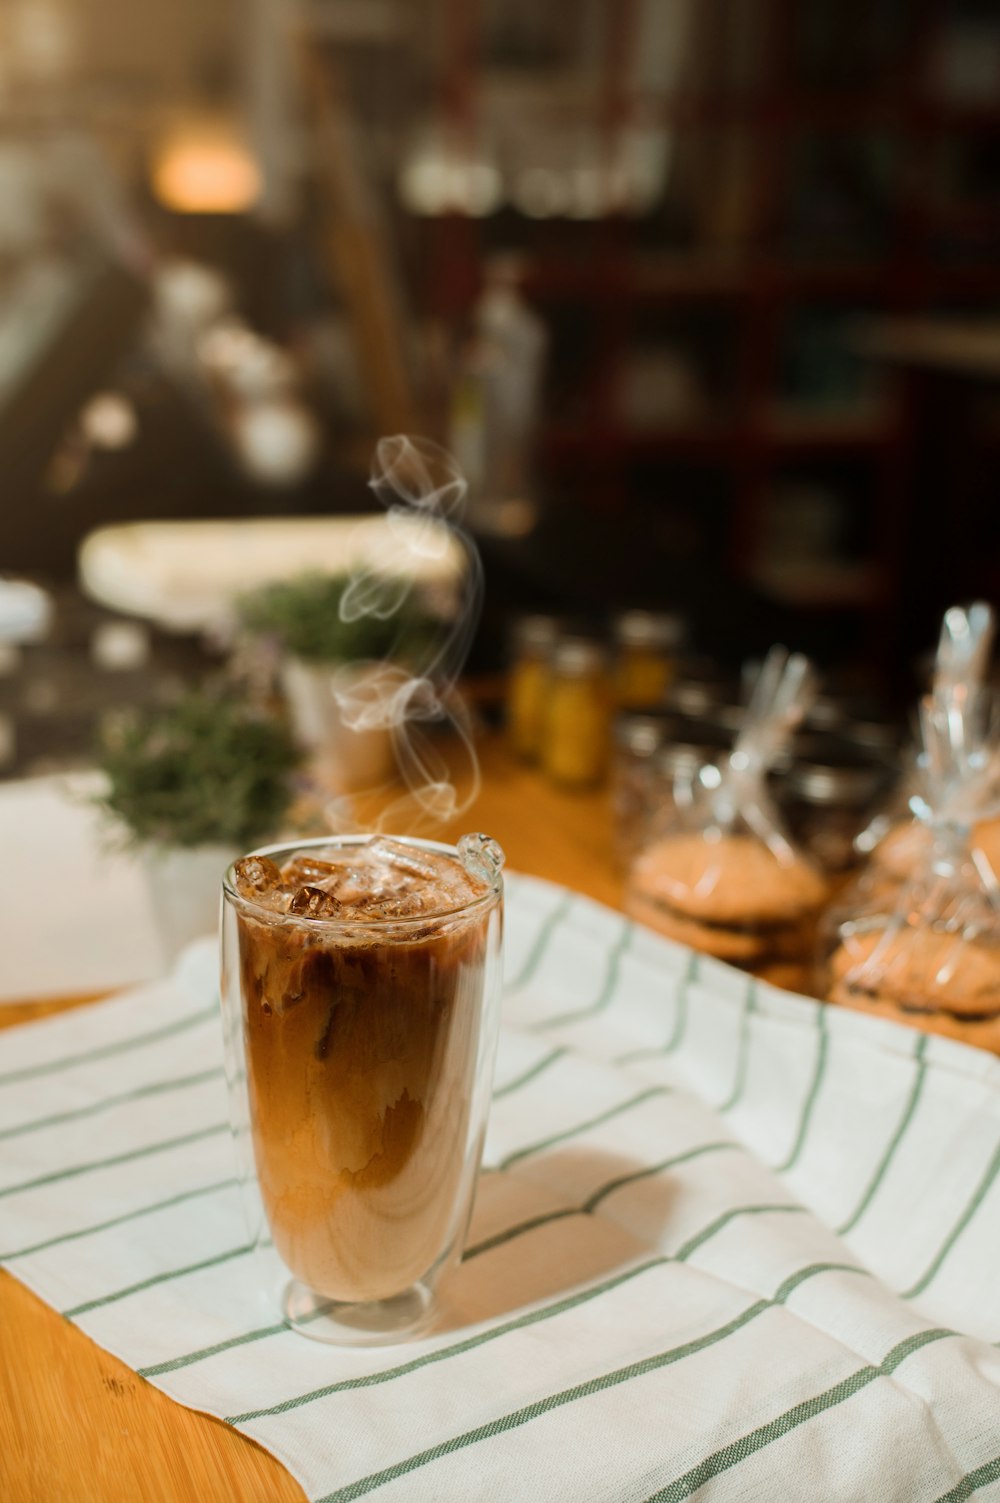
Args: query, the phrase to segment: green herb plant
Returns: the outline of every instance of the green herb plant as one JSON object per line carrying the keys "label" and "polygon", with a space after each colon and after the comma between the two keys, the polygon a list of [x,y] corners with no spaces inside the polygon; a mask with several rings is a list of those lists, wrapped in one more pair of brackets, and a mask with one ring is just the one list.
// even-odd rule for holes
{"label": "green herb plant", "polygon": [[400,605],[386,620],[367,613],[354,620],[341,620],[340,606],[352,575],[310,573],[271,584],[243,596],[238,606],[241,623],[251,633],[274,636],[286,651],[306,661],[325,663],[347,663],[364,659],[389,659],[411,663],[420,659],[432,647],[438,627],[433,616],[421,605],[412,587],[400,580]]}
{"label": "green herb plant", "polygon": [[98,762],[110,785],[97,804],[126,828],[131,844],[153,843],[181,847],[218,844],[247,849],[275,831],[293,798],[292,775],[300,756],[286,728],[232,694],[214,695],[198,690],[172,706],[128,714],[105,727],[98,751]]}

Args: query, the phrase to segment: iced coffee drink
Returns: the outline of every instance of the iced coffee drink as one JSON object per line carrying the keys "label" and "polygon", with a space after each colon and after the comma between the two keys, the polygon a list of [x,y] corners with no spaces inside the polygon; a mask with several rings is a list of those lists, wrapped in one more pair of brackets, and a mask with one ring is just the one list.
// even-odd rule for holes
{"label": "iced coffee drink", "polygon": [[500,911],[499,850],[484,837],[466,837],[456,850],[381,837],[304,846],[242,858],[227,878],[227,908],[235,925],[232,961],[241,1016],[249,1129],[261,1199],[275,1249],[299,1288],[293,1319],[336,1306],[375,1308],[423,1287],[460,1254],[480,1152],[494,1045]]}

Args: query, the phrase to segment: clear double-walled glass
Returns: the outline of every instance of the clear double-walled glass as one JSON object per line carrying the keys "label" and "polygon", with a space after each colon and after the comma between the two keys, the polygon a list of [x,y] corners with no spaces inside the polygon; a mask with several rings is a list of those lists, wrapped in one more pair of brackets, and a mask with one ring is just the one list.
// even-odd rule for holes
{"label": "clear double-walled glass", "polygon": [[[280,1303],[287,1323],[314,1338],[357,1345],[397,1341],[429,1324],[440,1280],[459,1260],[468,1226],[487,1119],[498,1025],[502,928],[502,851],[485,836],[465,836],[456,848],[416,839],[391,841],[404,864],[411,853],[408,881],[425,909],[411,917],[382,917],[400,904],[351,907],[295,898],[299,912],[279,911],[271,892],[251,895],[234,865],[225,876],[222,920],[222,1001],[231,1110],[253,1242],[272,1245],[283,1270]],[[364,864],[357,847],[374,845],[368,836],[306,841],[254,853],[281,869],[308,874],[326,863]],[[466,878],[461,902],[435,895],[434,882],[443,862],[458,864]],[[304,903],[314,909],[336,907],[335,917],[302,910]]]}

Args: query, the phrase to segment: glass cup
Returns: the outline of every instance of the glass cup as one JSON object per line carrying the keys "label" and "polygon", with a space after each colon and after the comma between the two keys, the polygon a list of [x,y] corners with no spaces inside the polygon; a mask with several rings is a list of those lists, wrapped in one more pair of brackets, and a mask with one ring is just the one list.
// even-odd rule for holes
{"label": "glass cup", "polygon": [[499,1016],[503,852],[486,836],[468,835],[454,847],[417,839],[334,837],[268,848],[230,867],[223,881],[222,1004],[232,1122],[254,1246],[272,1245],[281,1266],[283,1315],[290,1326],[316,1339],[355,1345],[378,1345],[412,1335],[431,1321],[440,1280],[459,1261],[470,1218],[489,1105]]}

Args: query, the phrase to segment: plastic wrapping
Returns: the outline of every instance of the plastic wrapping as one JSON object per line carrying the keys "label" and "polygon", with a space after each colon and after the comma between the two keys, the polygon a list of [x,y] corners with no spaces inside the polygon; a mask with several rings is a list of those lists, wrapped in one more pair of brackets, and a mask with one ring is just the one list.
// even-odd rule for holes
{"label": "plastic wrapping", "polygon": [[827,896],[826,881],[785,832],[767,788],[767,772],[781,755],[814,695],[813,671],[803,657],[774,648],[761,669],[731,753],[705,765],[675,786],[664,823],[634,861],[627,884],[626,905],[630,915],[672,938],[786,986],[801,988],[808,976],[808,963],[815,941],[815,919]]}
{"label": "plastic wrapping", "polygon": [[900,880],[887,866],[853,910],[844,910],[831,924],[824,990],[830,1001],[1000,1052],[1000,889],[994,869],[981,850],[977,830],[1000,814],[1000,749],[995,701],[987,691],[964,684],[927,696],[921,707],[922,750],[918,763],[918,789],[910,798],[915,820],[891,848],[901,873],[904,855],[909,868]]}
{"label": "plastic wrapping", "polygon": [[[985,681],[997,623],[992,608],[984,602],[950,607],[944,614],[935,657],[931,697],[941,707],[962,711],[970,696],[974,696]],[[893,797],[858,836],[855,843],[860,856],[873,858],[868,871],[873,882],[882,867],[887,878],[903,879],[912,866],[913,855],[925,842],[924,830],[911,820],[910,801],[920,786],[919,745],[914,745],[905,759],[902,776]]]}

